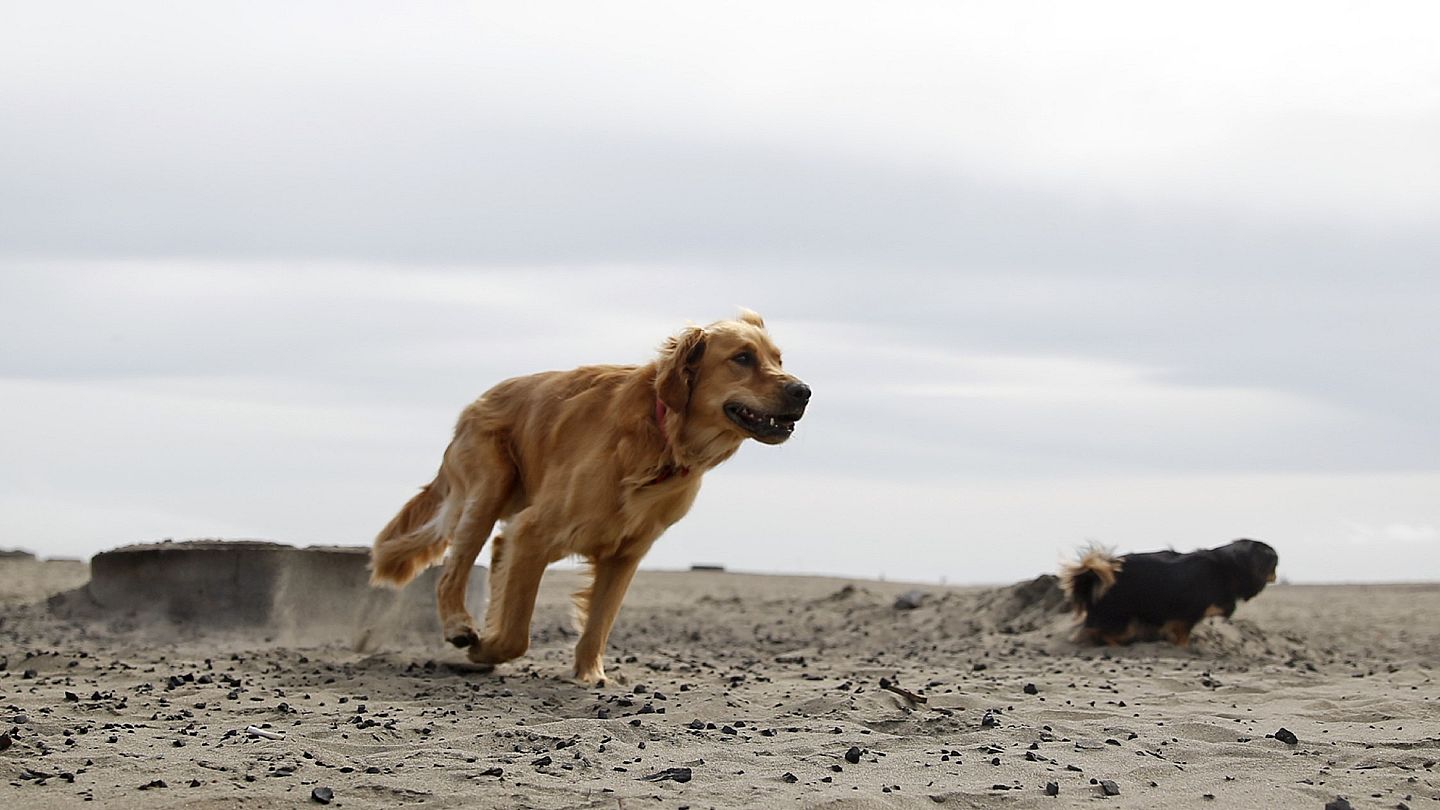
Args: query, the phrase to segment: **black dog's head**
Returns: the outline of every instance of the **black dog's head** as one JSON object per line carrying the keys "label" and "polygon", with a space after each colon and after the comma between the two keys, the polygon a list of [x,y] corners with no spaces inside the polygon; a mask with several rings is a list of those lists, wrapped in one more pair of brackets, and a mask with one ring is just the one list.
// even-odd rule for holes
{"label": "black dog's head", "polygon": [[1212,552],[1230,568],[1232,583],[1238,597],[1247,600],[1259,594],[1267,583],[1275,581],[1279,555],[1272,547],[1263,542],[1241,538]]}

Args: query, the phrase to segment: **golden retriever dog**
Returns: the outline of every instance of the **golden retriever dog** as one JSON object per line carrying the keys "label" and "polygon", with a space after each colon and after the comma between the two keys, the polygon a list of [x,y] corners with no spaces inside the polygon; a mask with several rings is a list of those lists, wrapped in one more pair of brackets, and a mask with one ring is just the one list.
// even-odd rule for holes
{"label": "golden retriever dog", "polygon": [[[371,557],[372,584],[399,587],[450,551],[437,585],[437,605],[445,639],[467,650],[472,662],[492,665],[517,658],[528,650],[531,618],[541,578],[548,564],[574,554],[589,562],[592,582],[575,596],[578,630],[574,674],[582,683],[601,684],[605,679],[602,657],[623,597],[641,560],[660,535],[689,511],[705,473],[732,456],[746,439],[777,445],[789,439],[811,396],[811,388],[782,369],[781,356],[758,314],[744,309],[737,319],[688,328],[665,343],[658,357],[645,365],[602,365],[516,377],[497,384],[464,410],[435,480],[423,488],[375,538]],[[463,599],[471,569],[497,521],[504,523],[492,546],[489,601],[483,632],[477,634]]]}

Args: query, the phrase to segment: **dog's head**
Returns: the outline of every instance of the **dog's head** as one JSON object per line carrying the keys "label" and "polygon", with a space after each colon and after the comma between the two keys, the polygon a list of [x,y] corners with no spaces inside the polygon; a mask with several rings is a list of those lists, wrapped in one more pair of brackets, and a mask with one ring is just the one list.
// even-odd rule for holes
{"label": "dog's head", "polygon": [[715,322],[705,327],[692,327],[666,342],[657,367],[656,394],[668,409],[685,419],[687,432],[699,436],[732,439],[736,446],[747,437],[771,445],[787,441],[806,409],[811,393],[809,386],[783,370],[780,351],[768,335],[762,317],[745,309],[736,320]]}
{"label": "dog's head", "polygon": [[1272,547],[1263,542],[1241,538],[1214,551],[1229,567],[1238,596],[1244,599],[1252,598],[1261,592],[1268,583],[1275,581],[1279,555]]}

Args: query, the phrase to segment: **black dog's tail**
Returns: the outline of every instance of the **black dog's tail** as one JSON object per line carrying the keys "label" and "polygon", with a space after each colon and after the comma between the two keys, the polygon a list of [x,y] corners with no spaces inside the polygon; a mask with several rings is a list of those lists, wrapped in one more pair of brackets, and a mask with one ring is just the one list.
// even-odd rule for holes
{"label": "black dog's tail", "polygon": [[1062,568],[1060,579],[1062,588],[1077,615],[1082,615],[1103,596],[1108,589],[1114,585],[1123,565],[1122,560],[1099,546],[1090,546],[1076,562],[1066,563]]}

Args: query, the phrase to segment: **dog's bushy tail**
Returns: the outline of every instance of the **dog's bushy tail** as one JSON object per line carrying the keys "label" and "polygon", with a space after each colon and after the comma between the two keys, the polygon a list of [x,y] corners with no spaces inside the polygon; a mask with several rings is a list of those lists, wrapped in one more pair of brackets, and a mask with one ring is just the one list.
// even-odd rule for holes
{"label": "dog's bushy tail", "polygon": [[382,529],[373,543],[370,562],[371,577],[370,581],[373,586],[402,587],[423,570],[443,557],[449,541],[442,510],[447,492],[442,474],[408,501],[398,514]]}
{"label": "dog's bushy tail", "polygon": [[1077,616],[1086,613],[1090,607],[1100,600],[1108,589],[1114,585],[1123,565],[1122,560],[1100,546],[1092,546],[1085,550],[1077,561],[1066,563],[1061,570],[1061,585]]}

